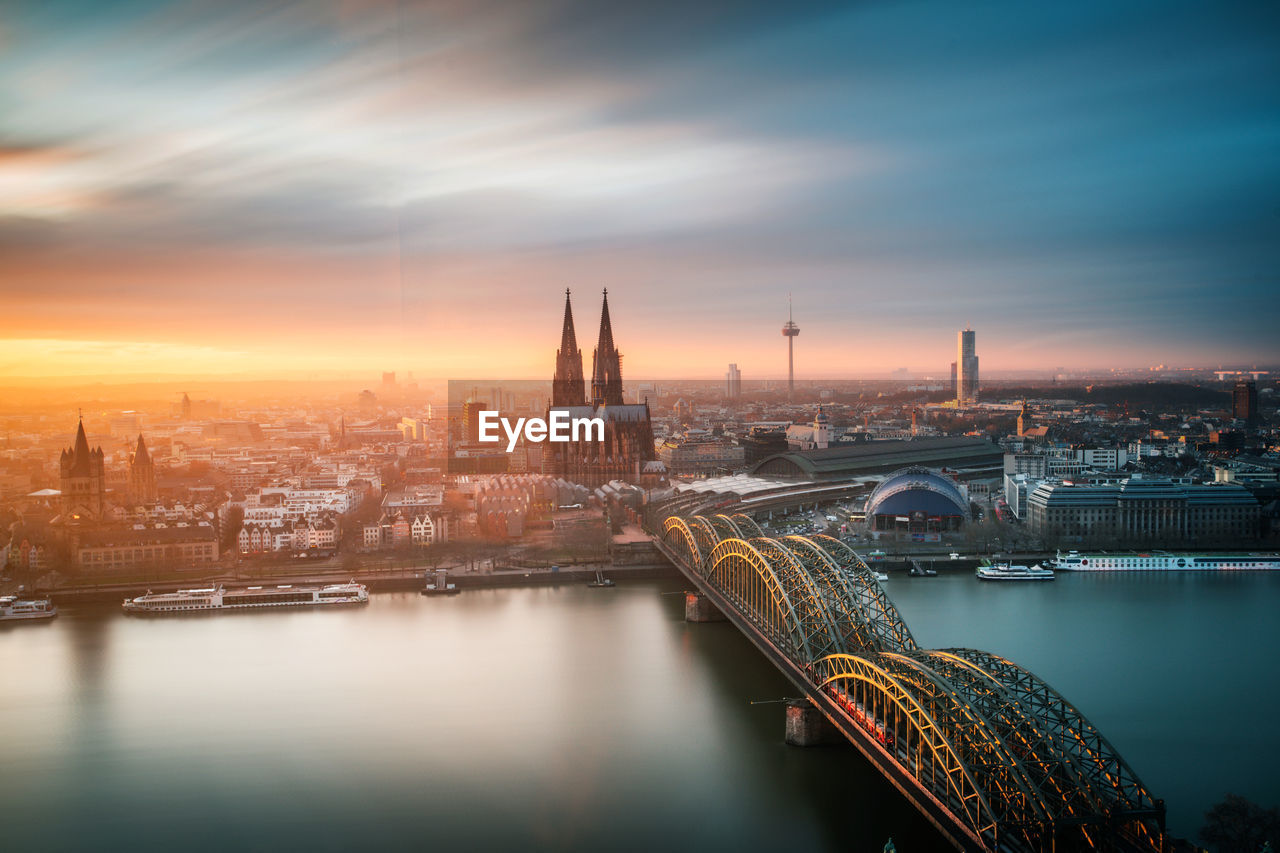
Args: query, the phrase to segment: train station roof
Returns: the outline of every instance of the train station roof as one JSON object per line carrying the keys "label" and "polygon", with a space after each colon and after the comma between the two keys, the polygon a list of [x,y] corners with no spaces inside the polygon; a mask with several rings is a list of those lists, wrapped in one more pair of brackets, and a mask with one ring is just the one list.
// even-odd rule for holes
{"label": "train station roof", "polygon": [[868,475],[888,473],[909,467],[946,468],[962,473],[989,473],[996,476],[1003,468],[1003,449],[982,438],[958,437],[871,441],[806,451],[794,451],[773,455],[762,460],[751,470],[754,475],[792,480],[846,480]]}

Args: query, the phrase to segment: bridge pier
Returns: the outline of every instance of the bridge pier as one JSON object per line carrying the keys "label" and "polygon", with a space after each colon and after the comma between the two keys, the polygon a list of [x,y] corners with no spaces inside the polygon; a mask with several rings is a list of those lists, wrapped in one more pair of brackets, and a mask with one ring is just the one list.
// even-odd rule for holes
{"label": "bridge pier", "polygon": [[727,619],[709,598],[696,591],[690,591],[686,593],[685,606],[685,618],[687,622],[696,623],[723,622]]}
{"label": "bridge pier", "polygon": [[785,741],[787,745],[803,747],[843,743],[844,739],[839,732],[818,708],[807,699],[793,699],[786,702],[786,718]]}

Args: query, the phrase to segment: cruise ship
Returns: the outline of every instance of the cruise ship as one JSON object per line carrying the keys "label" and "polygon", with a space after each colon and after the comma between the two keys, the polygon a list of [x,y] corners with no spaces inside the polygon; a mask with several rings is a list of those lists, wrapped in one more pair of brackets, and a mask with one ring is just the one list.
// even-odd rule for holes
{"label": "cruise ship", "polygon": [[1146,553],[1083,553],[1071,551],[1065,554],[1059,553],[1046,564],[1057,570],[1072,571],[1237,571],[1280,570],[1280,555],[1250,554],[1176,554],[1161,551]]}
{"label": "cruise ship", "polygon": [[980,566],[976,571],[976,576],[979,580],[992,581],[1051,581],[1055,579],[1053,571],[1040,565],[1030,567],[1018,564],[1000,563],[995,563],[990,565]]}
{"label": "cruise ship", "polygon": [[148,614],[166,614],[261,608],[322,606],[366,603],[369,599],[367,589],[364,585],[351,582],[320,587],[284,585],[272,587],[252,586],[240,589],[223,590],[222,586],[196,589],[181,589],[175,592],[155,594],[151,593],[123,601],[123,608],[126,613]]}
{"label": "cruise ship", "polygon": [[50,619],[57,615],[57,608],[48,599],[30,600],[19,599],[15,596],[9,595],[0,597],[0,622],[9,621],[37,620]]}

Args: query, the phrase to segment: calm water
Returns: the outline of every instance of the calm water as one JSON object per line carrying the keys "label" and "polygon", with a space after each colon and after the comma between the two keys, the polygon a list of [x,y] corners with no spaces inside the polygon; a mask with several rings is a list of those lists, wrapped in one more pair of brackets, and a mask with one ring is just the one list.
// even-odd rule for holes
{"label": "calm water", "polygon": [[[934,850],[939,842],[886,783],[850,749],[798,750],[782,745],[782,706],[748,704],[795,692],[729,625],[685,625],[678,581],[593,590],[580,587],[479,591],[444,600],[401,594],[375,595],[368,608],[145,620],[123,617],[112,607],[67,608],[53,624],[0,629],[0,818],[7,850],[150,849],[406,849],[448,843],[463,849],[877,849],[890,834],[902,850]],[[1267,762],[1280,753],[1280,737],[1265,730],[1280,693],[1266,654],[1280,642],[1280,576],[1066,576],[1048,585],[988,585],[963,576],[885,582],[923,645],[971,645],[1005,654],[1038,673],[1083,709],[1169,804],[1174,831],[1193,833],[1205,808],[1229,790],[1273,805],[1280,788]]]}

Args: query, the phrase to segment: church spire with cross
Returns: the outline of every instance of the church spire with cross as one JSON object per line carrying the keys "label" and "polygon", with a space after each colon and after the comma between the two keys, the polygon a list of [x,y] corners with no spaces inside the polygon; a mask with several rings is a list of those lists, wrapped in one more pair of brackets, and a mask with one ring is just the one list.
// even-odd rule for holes
{"label": "church spire with cross", "polygon": [[598,341],[593,360],[592,401],[593,406],[607,405],[605,406],[623,405],[621,366],[621,356],[614,344],[606,290],[604,290]]}
{"label": "church spire with cross", "polygon": [[552,406],[581,406],[586,404],[585,383],[581,350],[578,348],[572,313],[570,290],[565,288],[565,303],[561,345],[556,357],[556,368],[553,380]]}

